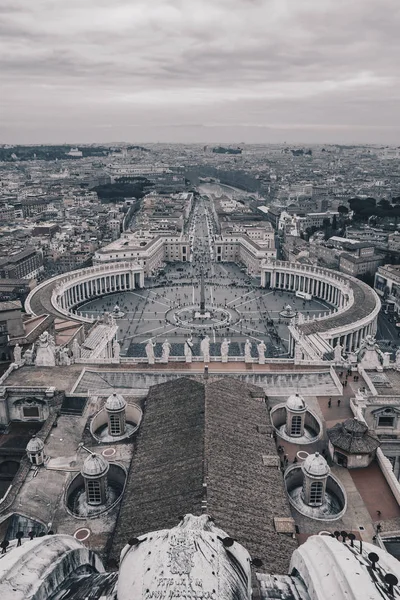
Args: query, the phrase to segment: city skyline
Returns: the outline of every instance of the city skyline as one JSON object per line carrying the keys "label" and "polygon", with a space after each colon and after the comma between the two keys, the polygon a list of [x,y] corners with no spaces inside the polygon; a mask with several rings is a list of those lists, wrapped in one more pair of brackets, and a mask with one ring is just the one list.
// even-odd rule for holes
{"label": "city skyline", "polygon": [[25,0],[18,0],[1,7],[0,67],[2,72],[2,93],[0,127],[0,143],[81,143],[123,141],[178,143],[322,143],[397,144],[400,125],[397,108],[400,87],[397,71],[399,7],[394,0],[355,0],[351,3],[330,0],[297,2],[286,0],[204,0],[198,6],[175,0],[157,0],[150,5],[119,0],[111,5],[103,1],[69,2],[42,0],[33,4]]}

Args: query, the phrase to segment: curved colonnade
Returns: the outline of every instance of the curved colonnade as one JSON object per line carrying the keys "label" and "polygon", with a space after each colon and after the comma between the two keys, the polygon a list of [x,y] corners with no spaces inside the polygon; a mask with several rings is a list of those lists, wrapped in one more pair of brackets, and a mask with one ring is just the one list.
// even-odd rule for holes
{"label": "curved colonnade", "polygon": [[[334,307],[334,313],[307,320],[289,328],[297,333],[291,338],[292,350],[296,335],[305,337],[317,334],[334,347],[339,344],[347,351],[355,351],[367,335],[376,333],[377,319],[381,304],[378,296],[374,290],[360,280],[329,269],[280,261],[264,261],[261,268],[261,286],[266,288],[289,291],[302,291],[322,300]],[[31,291],[25,303],[25,308],[28,313],[34,315],[49,313],[86,323],[92,323],[94,318],[77,314],[76,310],[82,303],[98,296],[121,291],[128,291],[144,287],[144,269],[141,264],[134,262],[121,262],[119,263],[107,263],[57,276],[42,283]]]}
{"label": "curved colonnade", "polygon": [[380,300],[375,291],[366,284],[354,277],[325,268],[280,261],[266,262],[262,263],[261,274],[261,286],[272,289],[307,293],[326,302],[334,307],[334,312],[328,315],[307,320],[296,325],[297,332],[301,336],[310,336],[318,334],[334,347],[340,344],[348,352],[356,350],[367,335],[375,335],[377,328],[377,319],[381,306]]}
{"label": "curved colonnade", "polygon": [[121,263],[109,263],[75,271],[52,278],[43,282],[31,291],[25,302],[25,309],[28,314],[37,315],[49,312],[56,315],[71,318],[77,321],[91,323],[94,319],[74,312],[77,307],[84,302],[96,297],[115,292],[128,291],[144,287],[144,269],[139,263],[123,262]]}

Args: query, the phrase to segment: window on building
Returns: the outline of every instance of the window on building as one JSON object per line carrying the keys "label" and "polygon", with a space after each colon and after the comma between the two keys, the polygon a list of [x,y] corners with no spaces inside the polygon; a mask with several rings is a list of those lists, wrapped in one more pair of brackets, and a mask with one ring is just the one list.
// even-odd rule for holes
{"label": "window on building", "polygon": [[35,406],[31,407],[23,407],[23,416],[29,418],[39,418],[39,407]]}
{"label": "window on building", "polygon": [[323,486],[323,482],[317,481],[319,482],[312,482],[310,488],[310,504],[313,505],[318,505],[322,503]]}
{"label": "window on building", "polygon": [[301,416],[297,415],[292,417],[291,428],[291,435],[295,436],[299,436],[301,433]]}
{"label": "window on building", "polygon": [[393,427],[394,425],[394,421],[395,419],[393,415],[380,415],[378,418],[378,427]]}
{"label": "window on building", "polygon": [[121,433],[121,425],[119,416],[115,415],[111,415],[109,416],[110,424],[110,431],[111,435],[120,435]]}
{"label": "window on building", "polygon": [[93,481],[88,480],[90,481],[87,481],[87,490],[88,498],[87,496],[88,503],[93,504],[100,504],[101,502],[101,497],[100,482],[95,480]]}

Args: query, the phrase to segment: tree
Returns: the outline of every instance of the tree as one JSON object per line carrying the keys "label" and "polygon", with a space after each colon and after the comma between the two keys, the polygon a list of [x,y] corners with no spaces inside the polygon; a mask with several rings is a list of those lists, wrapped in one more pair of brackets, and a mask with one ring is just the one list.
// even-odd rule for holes
{"label": "tree", "polygon": [[347,215],[349,211],[347,207],[343,205],[340,205],[337,210],[341,216]]}
{"label": "tree", "polygon": [[384,199],[381,199],[378,203],[378,205],[381,209],[386,210],[392,209],[391,208],[391,204],[388,200]]}
{"label": "tree", "polygon": [[322,227],[325,229],[329,228],[330,224],[330,219],[328,218],[324,218],[323,220]]}

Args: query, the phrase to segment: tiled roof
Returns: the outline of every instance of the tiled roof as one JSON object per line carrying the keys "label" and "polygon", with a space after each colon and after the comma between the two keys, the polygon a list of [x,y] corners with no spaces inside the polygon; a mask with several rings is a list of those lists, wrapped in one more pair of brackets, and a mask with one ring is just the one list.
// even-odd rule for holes
{"label": "tiled roof", "polygon": [[328,437],[333,446],[350,454],[368,454],[376,449],[380,446],[380,442],[377,436],[370,432],[366,424],[355,419],[349,419],[344,422],[338,423],[333,427],[327,430]]}
{"label": "tiled roof", "polygon": [[176,525],[180,517],[186,513],[199,514],[206,512],[214,518],[217,525],[245,546],[252,556],[261,558],[266,570],[278,573],[287,572],[291,555],[297,544],[293,537],[275,532],[274,517],[290,518],[291,514],[285,492],[281,471],[276,466],[269,466],[264,463],[263,456],[276,454],[274,439],[268,434],[270,421],[263,398],[264,392],[258,387],[227,378],[203,384],[187,377],[151,387],[147,400],[142,422],[113,541],[112,557],[118,559],[120,551],[129,538]]}

